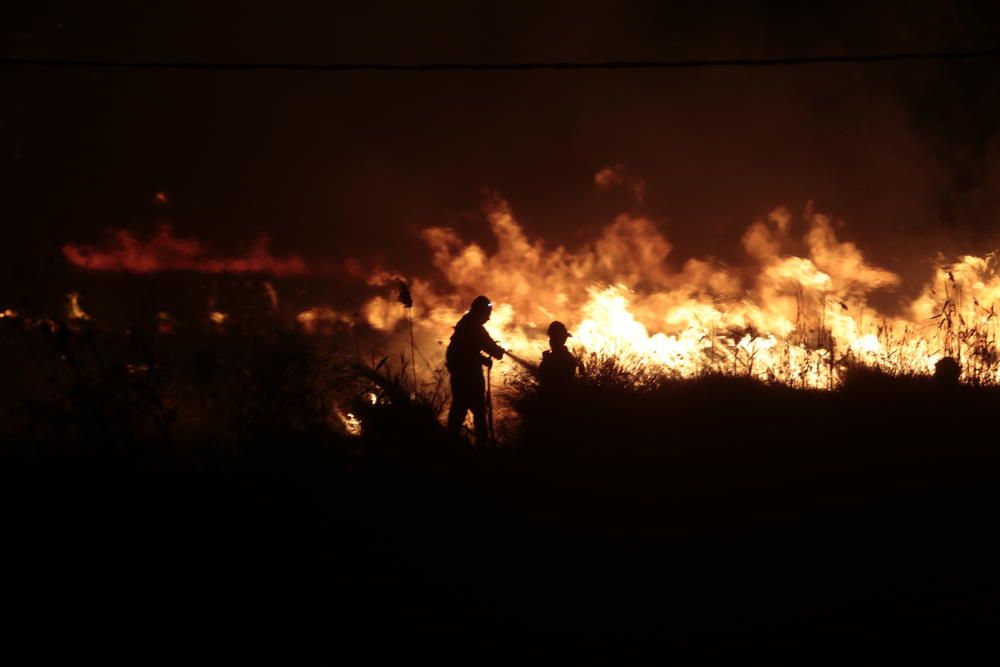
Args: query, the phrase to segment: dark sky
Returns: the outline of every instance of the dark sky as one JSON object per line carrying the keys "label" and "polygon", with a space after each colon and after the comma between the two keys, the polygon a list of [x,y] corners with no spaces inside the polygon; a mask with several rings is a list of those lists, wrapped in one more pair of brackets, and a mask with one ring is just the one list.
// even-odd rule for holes
{"label": "dark sky", "polygon": [[[482,237],[485,223],[476,213],[484,186],[501,191],[530,232],[568,245],[589,239],[618,212],[630,206],[626,193],[597,193],[592,174],[607,164],[623,163],[647,181],[646,212],[659,222],[680,255],[737,256],[739,235],[751,220],[782,203],[800,212],[808,200],[847,222],[848,235],[890,268],[905,269],[913,256],[938,246],[946,250],[992,242],[1000,213],[1000,77],[996,61],[970,62],[621,72],[303,73],[48,70],[0,67],[4,94],[0,108],[0,213],[6,238],[1,259],[25,270],[61,260],[56,249],[66,241],[94,242],[110,227],[145,233],[167,218],[180,234],[207,239],[223,252],[235,251],[264,231],[278,251],[334,260],[353,255],[378,256],[404,267],[424,257],[414,230],[430,224],[454,225],[470,237]],[[241,3],[64,3],[21,3],[0,27],[3,55],[122,59],[329,62],[513,61],[759,57],[996,48],[999,21],[984,3],[802,3],[799,9],[752,3],[610,3],[586,11],[576,3],[272,3],[266,10]],[[151,197],[160,189],[171,195],[170,207],[155,207]]]}

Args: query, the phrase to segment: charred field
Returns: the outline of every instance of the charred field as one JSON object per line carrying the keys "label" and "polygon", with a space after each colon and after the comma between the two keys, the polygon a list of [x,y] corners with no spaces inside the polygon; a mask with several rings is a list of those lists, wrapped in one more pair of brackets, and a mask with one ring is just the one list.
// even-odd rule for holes
{"label": "charred field", "polygon": [[[405,365],[358,372],[340,354],[295,331],[262,327],[153,337],[107,333],[83,323],[31,329],[2,321],[6,368],[2,475],[8,651],[46,663],[94,656],[105,662],[344,655],[350,648],[370,657],[420,653],[491,660],[529,656],[630,657],[657,651],[667,658],[700,660],[753,654],[826,657],[956,654],[989,646],[996,629],[998,573],[995,419],[1000,390],[990,386],[942,386],[929,377],[896,375],[855,366],[835,391],[800,389],[732,374],[675,379],[615,357],[589,356],[579,386],[558,397],[545,396],[524,375],[496,395],[512,415],[500,447],[480,450],[445,436],[438,417],[445,398],[428,385],[410,400]],[[331,402],[363,424],[358,436],[329,414]]]}

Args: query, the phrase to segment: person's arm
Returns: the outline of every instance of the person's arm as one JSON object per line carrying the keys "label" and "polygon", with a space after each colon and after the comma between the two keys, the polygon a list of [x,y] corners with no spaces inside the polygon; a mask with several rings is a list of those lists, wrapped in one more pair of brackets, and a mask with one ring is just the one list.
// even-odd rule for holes
{"label": "person's arm", "polygon": [[483,327],[481,333],[480,349],[487,354],[499,360],[504,356],[504,351],[489,335]]}

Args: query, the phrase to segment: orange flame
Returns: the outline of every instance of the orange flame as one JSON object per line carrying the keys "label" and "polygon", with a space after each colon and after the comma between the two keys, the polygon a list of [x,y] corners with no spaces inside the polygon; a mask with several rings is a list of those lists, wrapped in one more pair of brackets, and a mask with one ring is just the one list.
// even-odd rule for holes
{"label": "orange flame", "polygon": [[207,250],[199,240],[174,237],[170,226],[162,226],[152,238],[144,242],[139,240],[127,230],[116,230],[105,247],[71,244],[64,245],[62,249],[64,256],[75,266],[94,271],[113,271],[143,274],[165,271],[192,271],[210,273],[262,273],[277,276],[300,276],[309,274],[309,268],[303,259],[294,255],[284,258],[276,258],[268,251],[269,241],[264,235],[256,240],[247,254],[239,257],[213,258],[207,256]]}
{"label": "orange flame", "polygon": [[79,294],[76,292],[72,292],[67,295],[68,300],[67,305],[67,315],[68,319],[77,321],[90,320],[90,316],[81,308],[79,301]]}
{"label": "orange flame", "polygon": [[327,307],[323,306],[313,308],[299,313],[296,318],[298,322],[302,325],[304,331],[311,334],[316,332],[321,329],[326,330],[338,323],[351,324],[353,321],[351,317]]}
{"label": "orange flame", "polygon": [[[477,293],[490,295],[496,307],[487,328],[502,345],[524,358],[539,354],[547,345],[543,331],[552,319],[567,323],[580,349],[634,356],[685,378],[706,372],[739,373],[805,387],[835,387],[847,362],[859,362],[897,372],[929,373],[942,356],[957,356],[968,375],[987,382],[1000,382],[1000,360],[994,304],[1000,295],[1000,280],[993,257],[964,257],[952,264],[942,264],[918,298],[904,304],[903,315],[891,317],[876,310],[869,301],[873,292],[899,288],[901,276],[869,263],[855,244],[837,239],[830,217],[806,210],[805,256],[792,255],[792,215],[782,207],[752,224],[742,238],[748,266],[736,271],[712,259],[689,259],[673,270],[667,262],[673,247],[648,217],[620,214],[593,243],[573,252],[528,238],[505,201],[496,196],[486,203],[486,216],[498,248],[492,255],[476,243],[466,243],[451,229],[436,226],[423,231],[434,264],[449,286],[441,292],[422,279],[410,279],[418,348],[441,352],[454,324]],[[389,296],[378,296],[363,306],[362,317],[373,328],[403,336],[406,310]],[[369,281],[375,285],[388,285],[395,274],[377,273]],[[617,182],[614,171],[597,175],[597,184]]]}

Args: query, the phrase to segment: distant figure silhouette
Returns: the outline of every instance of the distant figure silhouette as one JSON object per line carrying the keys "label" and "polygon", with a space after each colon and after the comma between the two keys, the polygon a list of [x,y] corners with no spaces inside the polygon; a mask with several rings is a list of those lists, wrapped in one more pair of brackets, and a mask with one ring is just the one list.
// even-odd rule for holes
{"label": "distant figure silhouette", "polygon": [[947,355],[935,363],[934,378],[938,385],[944,387],[953,387],[958,385],[961,372],[960,366],[956,359]]}
{"label": "distant figure silhouette", "polygon": [[492,366],[491,356],[501,360],[505,351],[489,336],[483,325],[491,318],[492,304],[486,296],[478,296],[472,303],[470,310],[456,324],[446,352],[446,366],[449,371],[452,397],[448,418],[448,431],[454,435],[458,433],[469,410],[473,413],[476,446],[486,446],[489,440],[485,396],[486,389],[482,368]]}
{"label": "distant figure silhouette", "polygon": [[578,359],[566,348],[566,342],[570,335],[564,324],[558,321],[553,321],[548,328],[550,350],[544,352],[538,370],[538,379],[543,390],[563,390],[569,387],[575,379],[579,363]]}

